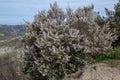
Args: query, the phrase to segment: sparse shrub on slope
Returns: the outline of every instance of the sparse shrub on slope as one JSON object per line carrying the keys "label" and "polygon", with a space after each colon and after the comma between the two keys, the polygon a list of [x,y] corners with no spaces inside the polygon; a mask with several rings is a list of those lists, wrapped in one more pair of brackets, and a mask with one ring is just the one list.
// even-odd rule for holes
{"label": "sparse shrub on slope", "polygon": [[25,78],[21,75],[18,74],[17,66],[16,62],[17,63],[15,59],[15,54],[17,54],[16,51],[14,51],[10,53],[0,54],[0,80],[25,80]]}
{"label": "sparse shrub on slope", "polygon": [[52,3],[50,6],[50,10],[46,11],[42,11],[37,14],[32,24],[28,23],[26,23],[27,33],[24,39],[23,40],[24,45],[23,48],[22,60],[23,68],[23,72],[32,76],[34,80],[61,80],[65,75],[69,74],[74,73],[85,66],[91,58],[96,56],[97,55],[103,55],[103,54],[107,55],[106,52],[112,49],[111,44],[115,39],[115,38],[114,34],[110,32],[108,23],[101,28],[94,22],[93,10],[92,7],[79,8],[75,11],[73,12],[69,7],[66,11],[66,12],[59,8],[57,4],[55,2],[52,6]]}

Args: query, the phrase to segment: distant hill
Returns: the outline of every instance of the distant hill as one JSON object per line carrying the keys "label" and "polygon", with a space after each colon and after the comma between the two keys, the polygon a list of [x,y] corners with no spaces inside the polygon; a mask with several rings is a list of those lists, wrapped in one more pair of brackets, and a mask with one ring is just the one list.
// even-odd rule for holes
{"label": "distant hill", "polygon": [[25,26],[23,25],[0,25],[0,40],[2,40],[12,38],[18,36],[24,35],[26,31]]}

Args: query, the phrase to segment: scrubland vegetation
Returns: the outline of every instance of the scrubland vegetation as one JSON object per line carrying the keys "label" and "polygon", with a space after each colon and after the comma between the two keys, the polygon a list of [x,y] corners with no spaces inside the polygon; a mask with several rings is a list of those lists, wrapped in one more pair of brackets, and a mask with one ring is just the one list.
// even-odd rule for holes
{"label": "scrubland vegetation", "polygon": [[[26,35],[22,36],[21,42],[17,42],[17,39],[7,43],[8,42],[3,42],[0,47],[4,46],[4,44],[9,44],[10,42],[10,46],[14,46],[15,47],[13,51],[12,52],[0,55],[0,80],[60,80],[64,79],[65,76],[70,75],[78,71],[82,74],[83,71],[85,66],[96,63],[101,62],[107,63],[108,64],[113,67],[117,66],[115,65],[120,65],[119,61],[114,65],[111,60],[119,60],[120,58],[120,35],[119,31],[120,27],[120,0],[115,6],[115,10],[113,15],[108,9],[105,9],[108,17],[104,18],[100,15],[98,14],[94,14],[94,6],[90,6],[82,8],[78,8],[78,9],[74,11],[70,8],[67,8],[65,12],[60,8],[59,7],[56,2],[54,4],[50,4],[50,9],[47,11],[42,11],[35,15],[34,20],[32,23],[26,22],[26,26],[25,24],[27,30]],[[2,35],[1,32],[0,35]],[[14,44],[17,43],[19,44]]]}

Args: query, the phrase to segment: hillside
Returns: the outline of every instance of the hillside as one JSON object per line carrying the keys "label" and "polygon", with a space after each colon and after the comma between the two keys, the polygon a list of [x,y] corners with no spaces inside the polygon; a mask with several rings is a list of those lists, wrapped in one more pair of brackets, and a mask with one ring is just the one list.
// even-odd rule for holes
{"label": "hillside", "polygon": [[0,40],[9,39],[17,36],[24,35],[25,31],[26,31],[24,25],[0,25]]}
{"label": "hillside", "polygon": [[9,53],[15,50],[20,48],[21,46],[21,44],[20,37],[14,37],[16,38],[12,38],[9,40],[1,40],[0,43],[0,54]]}

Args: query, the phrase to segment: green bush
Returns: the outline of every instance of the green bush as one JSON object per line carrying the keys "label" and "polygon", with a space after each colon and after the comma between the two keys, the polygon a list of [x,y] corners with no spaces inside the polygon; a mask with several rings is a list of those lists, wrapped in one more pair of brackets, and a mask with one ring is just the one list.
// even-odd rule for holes
{"label": "green bush", "polygon": [[115,46],[113,47],[120,46],[120,0],[119,1],[116,5],[115,3],[114,10],[115,11],[108,10],[110,9],[105,8],[106,14],[107,15],[106,22],[109,22],[110,23],[110,27],[112,31],[116,29],[116,32],[115,32],[118,36],[116,41],[112,43],[114,44],[111,45]]}
{"label": "green bush", "polygon": [[52,3],[50,6],[50,10],[46,11],[42,11],[40,12],[36,15],[32,24],[28,23],[29,22],[26,23],[27,33],[23,40],[24,45],[22,50],[23,50],[21,57],[22,61],[22,67],[23,65],[22,71],[26,74],[30,74],[28,75],[32,76],[33,80],[61,80],[64,76],[75,72],[83,68],[89,61],[90,60],[97,55],[103,55],[103,54],[107,55],[106,52],[112,49],[111,45],[113,40],[114,41],[116,37],[109,29],[109,25],[107,24],[102,27],[100,27],[96,24],[94,20],[93,9],[92,7],[79,8],[75,11],[73,12],[69,7],[66,12],[59,8],[57,4],[55,2],[52,6]]}
{"label": "green bush", "polygon": [[120,47],[115,47],[117,48],[113,49],[109,55],[96,56],[95,60],[94,58],[95,62],[101,62],[105,60],[120,59]]}

